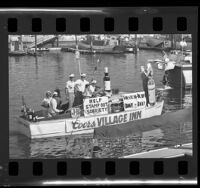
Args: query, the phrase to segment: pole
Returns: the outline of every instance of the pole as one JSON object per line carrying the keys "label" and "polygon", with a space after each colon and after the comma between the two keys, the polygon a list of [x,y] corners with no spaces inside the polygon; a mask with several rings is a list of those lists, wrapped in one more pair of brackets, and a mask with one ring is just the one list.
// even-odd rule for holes
{"label": "pole", "polygon": [[78,46],[77,35],[75,35],[76,48],[78,48]]}
{"label": "pole", "polygon": [[135,48],[136,48],[135,52],[137,55],[138,48],[137,35],[136,33],[135,35]]}
{"label": "pole", "polygon": [[173,35],[172,33],[170,37],[171,41],[171,48],[174,49],[174,44]]}
{"label": "pole", "polygon": [[57,48],[59,45],[59,39],[57,34]]}
{"label": "pole", "polygon": [[90,46],[92,52],[93,50],[93,36],[91,36],[90,38],[91,42],[90,40]]}
{"label": "pole", "polygon": [[[181,110],[182,108],[182,60],[180,61],[181,65],[180,63],[181,69]],[[182,57],[181,60],[183,57],[183,45],[181,45],[182,51]],[[181,35],[182,40],[183,42],[183,35]]]}
{"label": "pole", "polygon": [[35,35],[35,55],[37,55],[37,35]]}
{"label": "pole", "polygon": [[80,53],[78,49],[78,42],[76,34],[75,36],[76,44],[76,48],[75,55],[76,59],[78,62],[79,69],[79,73],[81,76],[81,71],[80,58]]}

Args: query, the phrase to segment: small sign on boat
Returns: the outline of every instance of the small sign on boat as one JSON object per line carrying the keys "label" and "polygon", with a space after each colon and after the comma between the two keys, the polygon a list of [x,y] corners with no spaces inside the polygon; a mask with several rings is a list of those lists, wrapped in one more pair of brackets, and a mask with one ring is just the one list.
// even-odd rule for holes
{"label": "small sign on boat", "polygon": [[86,117],[96,115],[108,114],[108,97],[104,97],[106,96],[103,97],[89,98],[84,99],[84,104],[83,102],[84,110],[84,116]]}
{"label": "small sign on boat", "polygon": [[146,100],[144,91],[140,92],[132,93],[128,94],[124,94],[122,95],[124,103],[124,107],[125,111],[127,111],[131,110],[144,108],[146,104]]}
{"label": "small sign on boat", "polygon": [[71,117],[73,118],[77,118],[81,116],[81,112],[80,108],[72,108],[71,111]]}

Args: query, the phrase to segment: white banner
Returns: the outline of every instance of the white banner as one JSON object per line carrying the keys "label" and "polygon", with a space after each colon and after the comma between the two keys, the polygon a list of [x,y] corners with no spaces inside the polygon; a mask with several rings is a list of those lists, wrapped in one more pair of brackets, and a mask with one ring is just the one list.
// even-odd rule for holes
{"label": "white banner", "polygon": [[84,116],[86,117],[95,115],[108,114],[108,97],[98,97],[94,98],[90,98],[84,99],[83,105],[84,107]]}
{"label": "white banner", "polygon": [[66,128],[66,132],[73,132],[80,131],[84,130],[97,128],[102,126],[106,126],[122,124],[125,123],[142,119],[147,118],[161,114],[164,100],[162,103],[157,104],[154,106],[150,108],[144,108],[137,110],[132,110],[134,111],[116,113],[90,117],[80,117],[77,119],[66,119],[65,122]]}
{"label": "white banner", "polygon": [[128,94],[124,94],[122,95],[124,103],[124,107],[125,111],[140,109],[145,107],[146,103],[145,92],[143,91],[141,92],[132,93]]}
{"label": "white banner", "polygon": [[130,112],[123,112],[116,114],[110,114],[98,116],[88,117],[89,118],[81,117],[77,119],[70,119],[66,120],[67,130],[67,132],[73,132],[89,129],[98,128],[96,127],[115,125],[120,124],[136,120],[142,119],[146,117],[145,109],[140,109],[142,110],[138,110]]}

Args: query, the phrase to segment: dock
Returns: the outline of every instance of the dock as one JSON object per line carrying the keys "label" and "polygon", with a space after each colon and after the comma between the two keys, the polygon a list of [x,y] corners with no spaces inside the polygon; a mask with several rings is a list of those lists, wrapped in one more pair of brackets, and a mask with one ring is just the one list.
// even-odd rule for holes
{"label": "dock", "polygon": [[124,158],[173,158],[177,157],[186,156],[184,155],[192,156],[193,152],[192,150],[193,144],[191,143],[187,143],[189,144],[178,145],[170,147],[167,147],[159,149],[149,151],[140,153],[133,154],[121,157]]}

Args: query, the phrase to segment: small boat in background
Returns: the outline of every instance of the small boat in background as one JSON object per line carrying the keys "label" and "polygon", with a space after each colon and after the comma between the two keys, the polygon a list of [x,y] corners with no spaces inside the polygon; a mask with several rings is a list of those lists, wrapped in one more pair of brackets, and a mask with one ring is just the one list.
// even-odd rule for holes
{"label": "small boat in background", "polygon": [[12,51],[8,52],[8,55],[11,56],[25,56],[27,53],[25,51],[21,51],[19,50],[17,51]]}
{"label": "small boat in background", "polygon": [[[49,48],[37,48],[36,50],[39,52],[44,52],[49,51]],[[35,52],[35,48],[30,48],[30,52],[31,51]]]}

